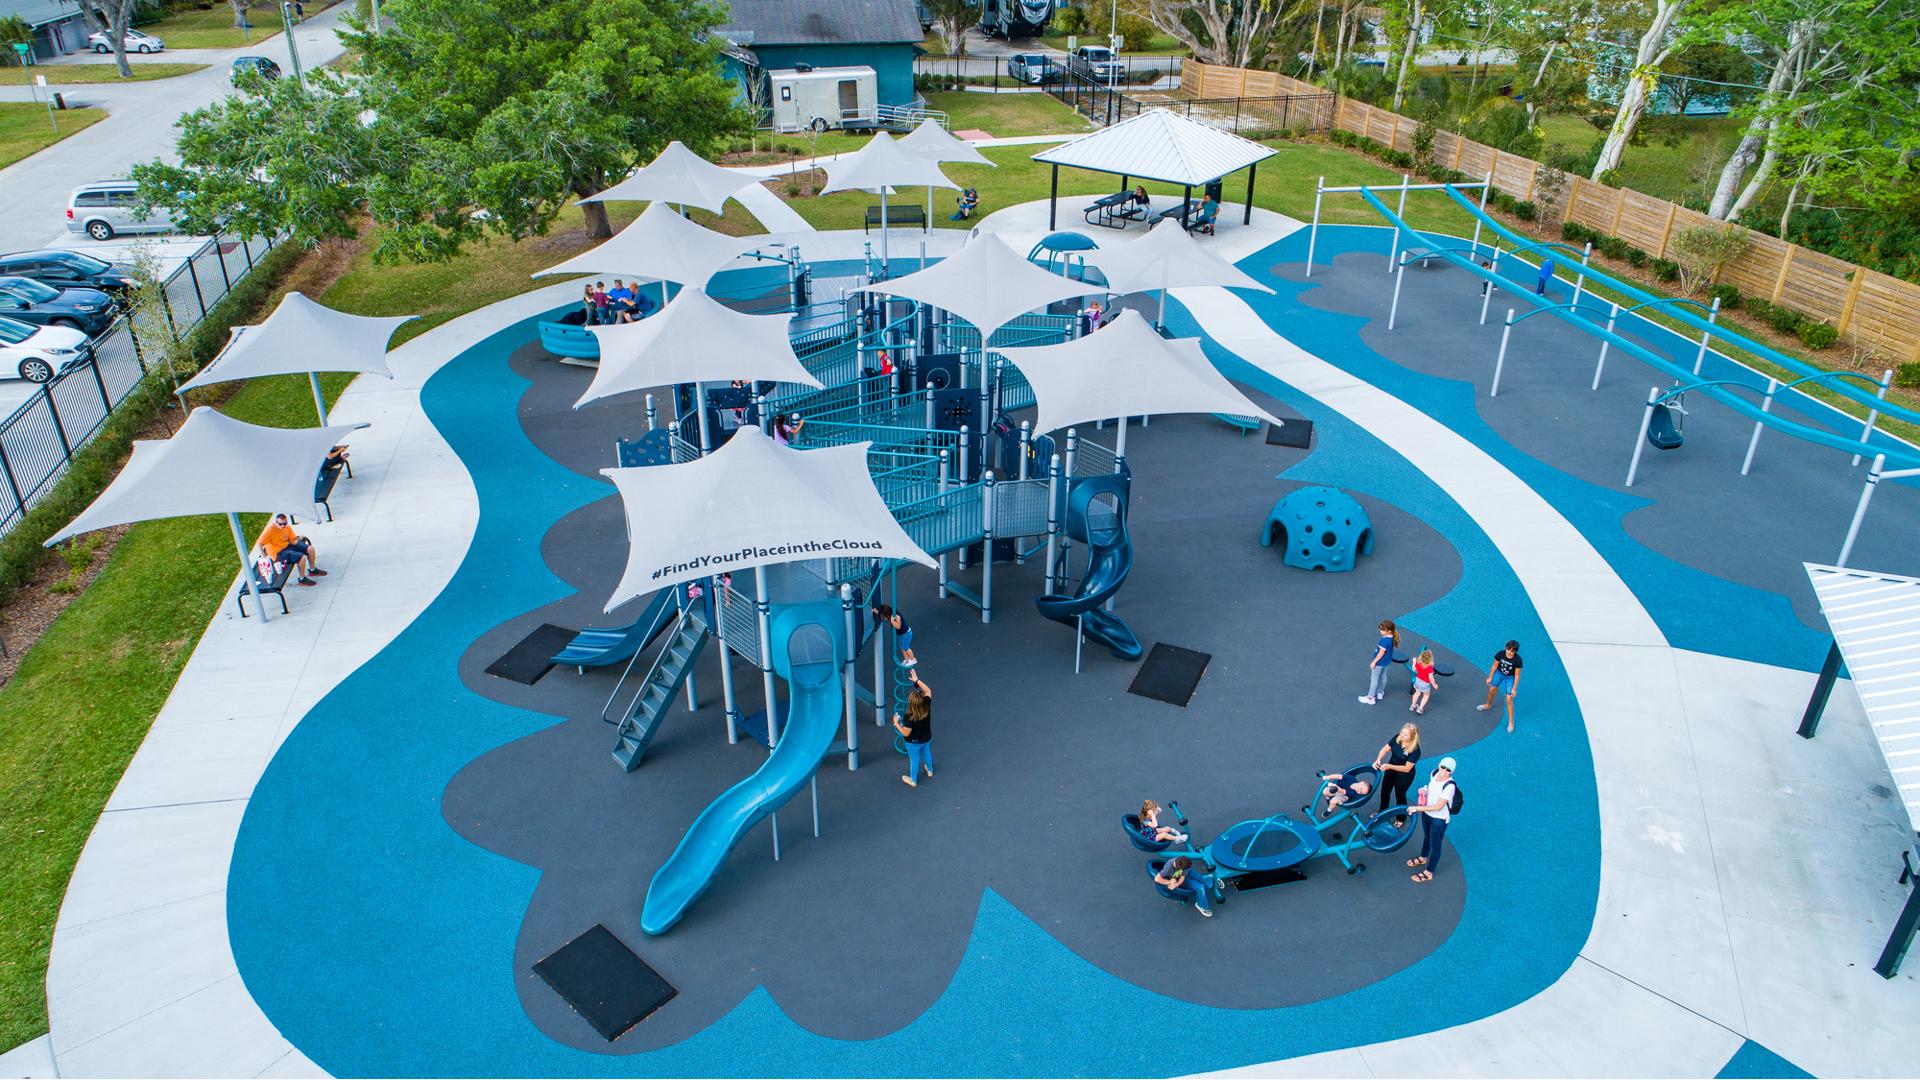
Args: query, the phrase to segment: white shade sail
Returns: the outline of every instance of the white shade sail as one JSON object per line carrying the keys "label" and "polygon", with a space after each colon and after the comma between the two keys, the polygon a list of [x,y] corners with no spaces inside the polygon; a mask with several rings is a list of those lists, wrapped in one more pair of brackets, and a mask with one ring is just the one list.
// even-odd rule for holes
{"label": "white shade sail", "polygon": [[963,163],[991,166],[996,165],[973,146],[953,135],[936,120],[929,118],[912,131],[897,141],[899,147],[929,161]]}
{"label": "white shade sail", "polygon": [[828,181],[822,193],[848,190],[877,190],[893,186],[959,187],[941,173],[938,162],[905,149],[885,132],[879,132],[859,152],[825,164]]}
{"label": "white shade sail", "polygon": [[1105,327],[1084,337],[1056,345],[996,350],[1017,366],[1032,387],[1036,398],[1035,432],[1050,432],[1079,424],[1120,417],[1174,413],[1222,413],[1257,416],[1281,423],[1235,388],[1207,359],[1198,339],[1163,339],[1136,310],[1127,309]]}
{"label": "white shade sail", "polygon": [[275,375],[339,371],[372,373],[392,378],[385,359],[388,342],[398,326],[418,316],[368,317],[335,311],[295,291],[287,293],[267,319],[257,325],[233,327],[226,347],[202,370],[179,387],[178,392],[223,382]]}
{"label": "white shade sail", "polygon": [[1099,268],[1106,277],[1109,290],[1122,294],[1178,287],[1215,286],[1253,289],[1270,293],[1275,292],[1202,245],[1173,218],[1167,218],[1135,240],[1115,246],[1084,252],[1085,261]]}
{"label": "white shade sail", "polygon": [[756,428],[740,428],[722,449],[684,464],[602,470],[618,488],[623,501],[630,546],[625,571],[605,609],[611,611],[633,598],[679,583],[756,566],[817,559],[859,557],[905,559],[931,566],[935,563],[898,525],[875,487],[867,470],[867,443],[805,451],[779,446]]}
{"label": "white shade sail", "polygon": [[659,313],[638,322],[589,328],[599,342],[600,362],[592,382],[575,407],[606,397],[661,385],[727,379],[769,380],[818,387],[822,384],[802,365],[791,345],[788,314],[750,315],[726,307],[697,288],[682,289]]}
{"label": "white shade sail", "polygon": [[914,299],[954,313],[974,326],[986,341],[996,329],[1020,315],[1058,301],[1107,291],[1102,287],[1051,273],[1022,258],[994,234],[988,233],[970,239],[957,253],[921,271],[862,287],[866,291]]}
{"label": "white shade sail", "polygon": [[1035,161],[1185,185],[1202,185],[1275,155],[1274,149],[1162,108],[1145,111],[1093,133],[1033,155]]}
{"label": "white shade sail", "polygon": [[581,201],[647,200],[695,206],[723,214],[726,201],[740,191],[761,181],[759,177],[747,175],[713,164],[674,140],[652,162],[606,190]]}
{"label": "white shade sail", "polygon": [[732,237],[706,228],[684,218],[664,203],[656,200],[637,219],[606,242],[563,263],[534,274],[534,278],[562,274],[614,274],[672,281],[688,286],[701,287],[718,271],[738,256],[764,242],[764,237]]}
{"label": "white shade sail", "polygon": [[312,505],[316,476],[329,449],[362,424],[296,429],[265,427],[238,421],[205,406],[195,409],[171,440],[136,440],[131,459],[100,497],[46,543],[106,527],[153,519],[194,515],[302,510]]}

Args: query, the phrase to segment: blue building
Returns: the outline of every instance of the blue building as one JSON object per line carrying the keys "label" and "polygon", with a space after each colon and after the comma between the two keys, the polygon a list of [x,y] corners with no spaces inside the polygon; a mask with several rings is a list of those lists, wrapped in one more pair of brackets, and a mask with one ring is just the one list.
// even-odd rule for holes
{"label": "blue building", "polygon": [[[866,66],[876,71],[879,104],[899,106],[914,102],[913,64],[925,35],[913,0],[730,0],[730,17],[715,31],[733,44],[725,51],[728,71],[745,86],[764,84],[765,72],[807,66],[816,68]],[[763,91],[755,97],[765,100]]]}

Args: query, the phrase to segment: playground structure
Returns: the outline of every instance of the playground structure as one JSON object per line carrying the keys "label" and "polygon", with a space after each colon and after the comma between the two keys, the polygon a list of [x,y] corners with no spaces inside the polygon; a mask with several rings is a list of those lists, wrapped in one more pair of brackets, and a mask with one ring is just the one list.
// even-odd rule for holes
{"label": "playground structure", "polygon": [[1276,502],[1262,529],[1261,545],[1272,546],[1278,541],[1286,565],[1309,570],[1350,571],[1356,567],[1359,555],[1372,553],[1374,542],[1372,522],[1362,506],[1350,496],[1332,487],[1314,486],[1297,489]]}
{"label": "playground structure", "polygon": [[[1364,850],[1387,854],[1400,850],[1412,837],[1415,824],[1409,806],[1399,805],[1365,813],[1379,789],[1380,771],[1370,763],[1362,763],[1336,774],[1319,773],[1314,801],[1300,808],[1304,820],[1297,821],[1283,812],[1235,823],[1206,844],[1193,843],[1190,837],[1160,839],[1146,833],[1137,815],[1124,815],[1121,824],[1133,848],[1159,857],[1147,863],[1150,878],[1158,875],[1167,861],[1182,854],[1195,862],[1211,865],[1216,883],[1243,892],[1306,879],[1303,866],[1316,858],[1333,857],[1349,876],[1364,871],[1366,863],[1354,861],[1355,854]],[[1156,889],[1167,898],[1189,903],[1193,898],[1192,889],[1170,890],[1156,883]],[[1182,831],[1190,823],[1175,800],[1167,808]]]}
{"label": "playground structure", "polygon": [[[1872,460],[1837,566],[1845,565],[1875,485],[1884,478],[1909,478],[1920,473],[1920,449],[1876,429],[1882,416],[1920,423],[1920,412],[1885,400],[1894,375],[1890,369],[1877,378],[1853,372],[1822,370],[1751,339],[1718,321],[1718,302],[1708,306],[1683,298],[1657,296],[1590,265],[1591,244],[1583,250],[1552,242],[1531,242],[1506,228],[1483,210],[1488,183],[1410,185],[1403,176],[1398,209],[1390,209],[1374,188],[1319,188],[1306,272],[1310,278],[1321,194],[1357,192],[1390,226],[1388,269],[1397,276],[1388,329],[1394,328],[1399,288],[1408,262],[1439,257],[1483,280],[1481,322],[1494,288],[1502,288],[1531,306],[1523,316],[1510,309],[1504,322],[1490,396],[1496,396],[1513,327],[1535,315],[1550,314],[1601,340],[1590,389],[1599,390],[1609,352],[1619,348],[1673,381],[1670,387],[1650,387],[1624,484],[1631,487],[1637,478],[1645,446],[1668,451],[1683,447],[1687,396],[1695,391],[1754,423],[1740,473],[1750,472],[1762,431],[1769,427],[1804,441],[1849,454],[1851,467]],[[1403,218],[1408,192],[1440,191],[1475,220],[1474,234],[1467,247],[1450,246],[1411,227]],[[1701,335],[1690,370],[1624,336],[1617,327],[1622,316],[1643,315],[1645,309],[1656,309]],[[1570,303],[1559,303],[1500,271],[1503,259],[1530,267],[1522,256],[1535,251],[1580,258]],[[1784,383],[1730,360],[1741,374],[1732,378],[1700,378],[1702,367],[1716,340],[1791,372],[1794,378]],[[1809,412],[1830,411],[1841,429],[1860,423],[1857,435],[1811,426],[1777,415],[1773,405],[1789,390]],[[1815,385],[1866,410],[1864,422],[1800,389]],[[1591,295],[1594,286],[1605,288],[1628,304]],[[1462,190],[1481,187],[1482,200],[1477,206]],[[1490,246],[1480,244],[1483,227],[1494,234]],[[1538,284],[1542,289],[1550,278],[1544,272]]]}

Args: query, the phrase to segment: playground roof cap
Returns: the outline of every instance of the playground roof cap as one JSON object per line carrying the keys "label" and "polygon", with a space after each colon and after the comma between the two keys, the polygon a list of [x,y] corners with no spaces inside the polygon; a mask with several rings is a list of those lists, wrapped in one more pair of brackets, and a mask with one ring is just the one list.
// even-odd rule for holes
{"label": "playground roof cap", "polygon": [[841,557],[906,559],[931,566],[936,564],[900,527],[873,483],[867,464],[869,442],[804,451],[778,445],[756,427],[741,427],[720,450],[684,464],[603,469],[622,495],[630,547],[625,570],[605,609],[610,612],[629,600],[675,584],[764,565]]}
{"label": "playground roof cap", "polygon": [[1907,811],[1910,828],[1920,831],[1920,613],[1920,578],[1806,563],[1806,570],[1864,710],[1875,740],[1886,760],[1900,801]]}
{"label": "playground roof cap", "polygon": [[388,342],[397,327],[417,316],[369,317],[335,311],[295,291],[287,293],[271,314],[258,325],[232,327],[229,341],[209,365],[177,388],[182,391],[223,382],[275,375],[338,371],[374,373],[391,379],[385,356]]}
{"label": "playground roof cap", "polygon": [[662,201],[701,207],[717,214],[724,212],[724,204],[736,193],[758,182],[759,178],[730,170],[709,162],[675,139],[651,163],[637,170],[617,184],[583,201],[642,200]]}
{"label": "playground roof cap", "polygon": [[1037,153],[1034,161],[1184,185],[1202,185],[1275,155],[1271,148],[1158,107],[1075,140]]}
{"label": "playground roof cap", "polygon": [[967,142],[953,135],[938,121],[930,117],[897,141],[899,146],[927,160],[938,162],[959,162],[992,166],[996,164]]}
{"label": "playground roof cap", "polygon": [[537,277],[564,274],[620,274],[678,282],[685,286],[703,287],[713,274],[740,255],[764,242],[764,237],[733,237],[711,230],[682,217],[664,202],[654,201],[631,224],[595,248],[533,275]]}
{"label": "playground roof cap", "polygon": [[210,407],[196,407],[172,439],[135,441],[131,459],[108,487],[88,508],[50,538],[48,544],[85,532],[145,520],[203,514],[302,511],[312,506],[316,474],[329,449],[362,424],[295,429],[258,426],[224,416]]}
{"label": "playground roof cap", "polygon": [[1020,257],[995,234],[987,233],[972,238],[953,255],[915,273],[865,286],[861,290],[914,299],[957,314],[977,329],[985,342],[997,329],[1018,316],[1059,301],[1107,291],[1101,286],[1077,281],[1047,271]]}
{"label": "playground roof cap", "polygon": [[877,190],[894,186],[924,186],[954,188],[958,186],[941,172],[938,160],[907,147],[884,132],[878,132],[856,153],[825,164],[828,181],[821,193],[849,190]]}
{"label": "playground roof cap", "polygon": [[1165,219],[1136,240],[1087,253],[1085,260],[1104,272],[1110,291],[1121,294],[1180,287],[1216,286],[1252,289],[1270,293],[1275,290],[1251,278],[1218,254],[1202,246],[1176,219]]}
{"label": "playground roof cap", "polygon": [[1073,425],[1125,416],[1200,412],[1258,416],[1281,423],[1242,394],[1207,359],[1197,338],[1166,340],[1136,310],[1126,309],[1108,325],[1087,336],[1051,346],[997,349],[1025,375],[1036,396],[1035,432],[1053,432]]}
{"label": "playground roof cap", "polygon": [[671,384],[728,379],[771,380],[820,388],[820,382],[804,367],[791,346],[788,314],[754,315],[732,310],[696,288],[682,289],[659,313],[634,323],[588,328],[599,341],[600,361],[591,384],[574,407],[622,393]]}

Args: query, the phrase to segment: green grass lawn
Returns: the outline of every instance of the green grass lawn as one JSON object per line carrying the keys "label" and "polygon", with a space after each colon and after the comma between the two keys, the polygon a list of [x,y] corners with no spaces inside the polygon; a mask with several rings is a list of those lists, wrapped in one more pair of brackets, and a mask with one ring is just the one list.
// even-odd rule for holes
{"label": "green grass lawn", "polygon": [[1080,134],[1092,131],[1092,125],[1076,112],[1050,95],[1042,93],[1018,93],[1000,94],[951,91],[928,95],[928,108],[948,113],[950,130],[983,130],[996,137],[1004,137],[1059,133]]}
{"label": "green grass lawn", "polygon": [[[152,22],[137,25],[138,30],[163,39],[169,49],[202,48],[238,48],[281,32],[282,20],[278,3],[254,1],[249,6],[250,35],[233,26],[233,13],[230,4],[222,2],[207,10],[186,10],[173,13]],[[309,19],[332,5],[328,0],[310,0],[303,5]]]}
{"label": "green grass lawn", "polygon": [[57,110],[58,134],[54,131],[45,105],[32,102],[0,102],[0,168],[4,168],[107,117],[107,111],[96,108]]}
{"label": "green grass lawn", "polygon": [[22,67],[0,68],[0,85],[31,85],[34,76],[45,76],[49,85],[151,81],[182,76],[204,70],[210,65],[193,63],[132,63],[132,78],[123,79],[112,62],[75,64],[41,64],[30,68]]}
{"label": "green grass lawn", "polygon": [[[1724,118],[1659,118],[1643,123],[1643,144],[1627,147],[1618,173],[1620,185],[1671,201],[1682,202],[1691,194],[1700,195],[1703,181],[1707,192],[1739,136],[1739,122]],[[1547,116],[1540,124],[1548,144],[1559,144],[1577,152],[1585,150],[1605,134],[1578,116]]]}

